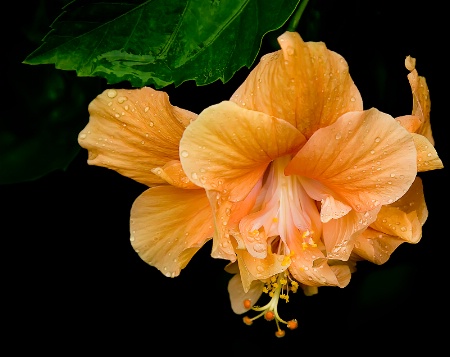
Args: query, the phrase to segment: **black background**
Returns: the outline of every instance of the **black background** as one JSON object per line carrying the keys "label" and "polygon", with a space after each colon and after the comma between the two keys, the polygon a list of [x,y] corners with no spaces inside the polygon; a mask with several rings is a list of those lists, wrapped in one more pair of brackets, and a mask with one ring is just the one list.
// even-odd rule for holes
{"label": "black background", "polygon": [[[423,229],[423,239],[416,245],[402,244],[386,264],[379,266],[362,262],[347,288],[321,288],[316,296],[293,295],[289,304],[280,304],[282,317],[299,319],[299,328],[279,340],[274,336],[275,324],[259,319],[250,327],[243,324],[242,317],[233,313],[228,300],[227,285],[230,276],[223,271],[226,262],[210,258],[211,245],[207,243],[176,279],[167,278],[154,268],[141,261],[129,244],[129,211],[134,199],[146,188],[111,170],[86,165],[87,152],[81,149],[66,170],[52,172],[32,181],[0,185],[2,278],[2,307],[3,340],[10,343],[17,353],[27,351],[48,353],[55,352],[59,355],[115,352],[122,355],[170,355],[181,352],[207,354],[280,353],[294,355],[309,353],[335,354],[414,351],[425,346],[429,353],[437,352],[444,343],[446,321],[448,317],[447,287],[448,221],[448,168],[418,174],[423,180],[429,217]],[[362,93],[365,108],[375,107],[394,116],[410,114],[412,102],[404,59],[408,54],[416,58],[419,74],[426,77],[432,101],[431,120],[437,150],[446,168],[448,164],[448,138],[444,127],[448,118],[448,65],[444,65],[447,48],[447,25],[440,2],[329,0],[311,0],[298,27],[304,40],[324,41],[328,48],[342,54],[349,63],[351,76]],[[172,104],[198,113],[209,105],[228,99],[248,74],[249,69],[242,69],[226,85],[219,82],[201,88],[188,81],[177,88],[167,87]],[[34,18],[38,5],[23,5],[11,4],[13,15],[18,19],[16,28],[8,33],[8,44],[13,50],[6,62],[10,71],[28,71],[30,88],[39,92],[41,83],[33,80],[33,71],[38,68],[20,63],[38,44],[25,39],[20,29]],[[49,16],[40,25],[45,31],[59,13],[63,2],[42,2]],[[26,103],[13,102],[13,107],[2,120],[28,123],[21,109]],[[277,33],[265,37],[261,54],[274,51],[272,44]],[[106,87],[105,82],[94,80],[91,100]],[[87,108],[78,120],[81,129],[88,121]],[[6,83],[11,89],[15,83],[14,75],[9,75]],[[77,133],[73,132],[72,140],[76,141]]]}

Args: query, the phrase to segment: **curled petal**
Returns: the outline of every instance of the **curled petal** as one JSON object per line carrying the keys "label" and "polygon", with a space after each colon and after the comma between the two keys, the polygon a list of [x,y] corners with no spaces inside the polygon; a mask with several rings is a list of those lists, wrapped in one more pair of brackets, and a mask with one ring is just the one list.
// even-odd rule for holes
{"label": "curled petal", "polygon": [[158,167],[151,170],[154,174],[162,178],[168,183],[173,186],[185,189],[199,189],[200,187],[191,182],[184,172],[182,168],[180,160],[172,160],[164,165],[163,167]]}
{"label": "curled petal", "polygon": [[323,225],[323,238],[327,253],[327,258],[344,261],[348,260],[352,252],[356,240],[359,234],[368,227],[371,223],[375,221],[377,217],[377,213],[380,211],[380,207],[379,207],[371,211],[360,213],[353,211],[339,219],[333,219]]}
{"label": "curled petal", "polygon": [[422,181],[418,176],[414,181],[407,193],[398,200],[390,205],[389,206],[397,208],[403,212],[408,214],[414,212],[415,212],[422,226],[425,223],[428,217],[428,211],[425,200]]}
{"label": "curled petal", "polygon": [[240,108],[234,103],[225,101],[205,109],[191,125],[185,131],[180,143],[180,152],[181,162],[184,170],[192,182],[208,190],[216,190],[227,194],[230,201],[239,201],[244,199],[262,176],[269,163],[276,158],[296,151],[305,141],[304,136],[290,124],[285,121],[258,112]]}
{"label": "curled petal", "polygon": [[378,231],[370,228],[369,228],[359,236],[355,244],[354,250],[354,254],[356,254],[363,259],[379,265],[384,264],[396,248],[405,241],[398,238]]}
{"label": "curled petal", "polygon": [[291,259],[287,256],[270,253],[267,254],[266,258],[260,259],[253,257],[250,253],[245,250],[236,249],[236,252],[244,291],[247,292],[251,289],[252,285],[255,280],[263,280],[282,272],[288,269]]}
{"label": "curled petal", "polygon": [[281,50],[263,56],[260,62],[230,99],[243,107],[265,113],[286,120],[298,129],[308,138],[319,128],[330,125],[346,112],[363,109],[361,96],[349,74],[347,63],[343,57],[336,53],[327,49],[323,42],[304,42],[298,33],[292,32],[286,32],[278,38]]}
{"label": "curled petal", "polygon": [[291,263],[289,267],[289,271],[294,278],[300,283],[310,286],[343,286],[344,281],[340,281],[334,271],[330,267],[327,262],[327,260],[319,248],[311,247],[303,248],[300,241],[290,241],[289,247],[293,253],[291,259]]}
{"label": "curled petal", "polygon": [[392,203],[406,192],[414,180],[417,174],[416,151],[412,137],[401,125],[390,116],[373,108],[363,112],[352,112],[344,114],[333,124],[325,128],[319,129],[308,141],[295,156],[286,168],[285,173],[289,175],[294,174],[315,179],[321,183],[337,195],[335,199],[341,200],[345,198],[345,203],[358,212],[369,211],[381,205]]}
{"label": "curled petal", "polygon": [[179,159],[178,146],[183,132],[191,120],[195,119],[196,114],[190,112],[171,105],[167,94],[147,87],[140,89],[127,90],[121,89],[112,89],[106,90],[92,101],[88,108],[90,116],[89,122],[79,135],[78,139],[79,145],[89,151],[88,164],[107,167],[148,186],[165,183],[165,180],[150,171],[156,167],[161,167],[169,161]]}
{"label": "curled petal", "polygon": [[148,189],[137,198],[132,207],[130,225],[132,246],[144,261],[157,268],[164,274],[170,277],[178,276],[180,272],[187,264],[196,252],[211,238],[213,230],[213,220],[208,200],[203,190],[186,190],[170,186],[159,186]]}
{"label": "curled petal", "polygon": [[432,133],[430,121],[430,110],[431,104],[428,86],[424,77],[420,76],[415,68],[416,63],[416,59],[408,55],[405,60],[405,66],[410,72],[407,77],[411,87],[413,99],[413,104],[412,115],[418,116],[421,120],[422,124],[420,126],[415,132],[426,137],[430,143],[434,146],[435,142]]}
{"label": "curled petal", "polygon": [[443,168],[443,164],[436,151],[434,147],[426,137],[419,134],[412,134],[417,152],[417,170],[420,172]]}

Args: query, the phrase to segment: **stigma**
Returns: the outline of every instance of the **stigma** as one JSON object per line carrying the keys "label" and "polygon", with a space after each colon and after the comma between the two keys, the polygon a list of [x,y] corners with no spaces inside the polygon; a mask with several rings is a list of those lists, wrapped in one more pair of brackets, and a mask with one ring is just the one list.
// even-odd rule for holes
{"label": "stigma", "polygon": [[291,330],[298,328],[298,323],[296,319],[288,321],[283,320],[279,315],[278,310],[278,303],[280,299],[289,302],[289,292],[296,293],[298,289],[298,283],[290,278],[289,273],[284,272],[277,275],[273,276],[264,283],[263,292],[269,295],[271,299],[266,305],[260,307],[258,306],[251,306],[251,301],[247,299],[243,303],[245,308],[258,312],[258,314],[251,318],[246,315],[243,319],[244,323],[248,325],[252,325],[253,321],[263,316],[268,321],[275,321],[277,328],[275,335],[280,338],[285,335],[285,331],[279,325],[284,325]]}

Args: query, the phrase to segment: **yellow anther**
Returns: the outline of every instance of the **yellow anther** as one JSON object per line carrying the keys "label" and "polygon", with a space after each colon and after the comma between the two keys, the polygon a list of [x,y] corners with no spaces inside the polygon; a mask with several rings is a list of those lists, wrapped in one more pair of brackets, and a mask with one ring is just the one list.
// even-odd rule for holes
{"label": "yellow anther", "polygon": [[256,229],[254,230],[249,232],[250,235],[254,237],[258,236],[260,232],[258,232],[260,231]]}
{"label": "yellow anther", "polygon": [[285,278],[281,278],[280,280],[280,284],[284,285],[287,284],[287,280]]}
{"label": "yellow anther", "polygon": [[291,285],[294,287],[298,288],[299,286],[298,282],[296,281],[291,281]]}
{"label": "yellow anther", "polygon": [[278,218],[276,217],[275,217],[271,220],[275,223],[277,223],[278,222]]}
{"label": "yellow anther", "polygon": [[276,276],[272,276],[270,280],[271,280],[272,284],[273,283],[277,281],[277,277]]}

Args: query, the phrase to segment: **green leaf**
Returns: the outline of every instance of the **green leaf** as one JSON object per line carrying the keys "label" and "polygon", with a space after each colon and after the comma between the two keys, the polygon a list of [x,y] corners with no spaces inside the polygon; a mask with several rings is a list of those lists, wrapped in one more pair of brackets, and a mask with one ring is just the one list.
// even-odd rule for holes
{"label": "green leaf", "polygon": [[114,3],[76,0],[64,7],[63,12],[51,25],[52,30],[43,39],[44,43],[25,59],[26,64],[53,64],[60,70],[75,70],[78,76],[104,77],[111,84],[128,81],[135,87],[150,85],[160,88],[173,83],[177,86],[188,80],[194,80],[197,85],[205,85],[220,79],[225,83],[242,67],[252,65],[259,51],[263,37],[266,33],[279,28],[286,22],[295,9],[300,0],[280,0],[276,1],[248,0],[129,0]]}

